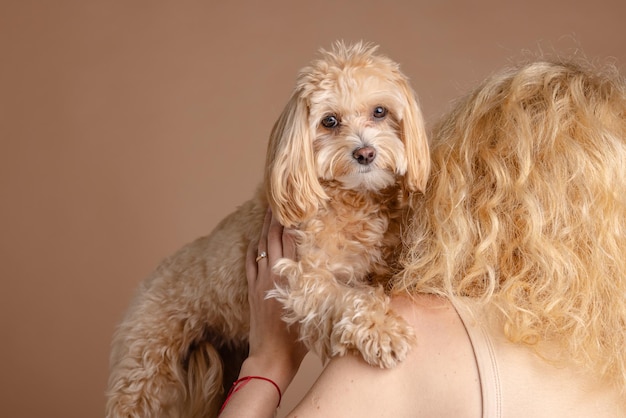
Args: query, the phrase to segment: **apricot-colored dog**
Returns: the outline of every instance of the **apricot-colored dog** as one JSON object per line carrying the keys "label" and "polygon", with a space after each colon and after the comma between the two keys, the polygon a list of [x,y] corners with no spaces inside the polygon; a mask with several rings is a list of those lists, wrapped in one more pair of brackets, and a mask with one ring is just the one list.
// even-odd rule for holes
{"label": "apricot-colored dog", "polygon": [[284,304],[286,323],[298,324],[302,340],[323,358],[357,351],[370,364],[389,368],[405,358],[413,338],[410,327],[390,310],[382,284],[393,273],[395,257],[399,249],[400,218],[406,213],[406,194],[423,189],[429,172],[428,148],[421,113],[412,90],[396,63],[376,53],[376,47],[359,43],[349,46],[337,42],[332,51],[321,51],[321,57],[299,73],[294,93],[271,132],[264,183],[256,196],[222,221],[209,236],[198,239],[164,261],[144,283],[114,338],[106,417],[186,417],[215,416],[223,399],[224,389],[233,381],[246,354],[249,323],[245,258],[249,243],[257,240],[268,204],[281,223],[296,230],[298,260],[280,260],[274,268],[286,277],[286,284],[269,293]]}

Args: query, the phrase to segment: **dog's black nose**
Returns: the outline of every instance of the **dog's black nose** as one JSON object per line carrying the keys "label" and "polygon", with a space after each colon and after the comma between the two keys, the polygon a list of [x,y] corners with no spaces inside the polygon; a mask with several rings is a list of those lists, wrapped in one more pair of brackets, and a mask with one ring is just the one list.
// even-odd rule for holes
{"label": "dog's black nose", "polygon": [[359,164],[366,165],[370,164],[374,160],[376,156],[376,152],[374,148],[367,146],[354,150],[353,154],[353,158],[356,159]]}

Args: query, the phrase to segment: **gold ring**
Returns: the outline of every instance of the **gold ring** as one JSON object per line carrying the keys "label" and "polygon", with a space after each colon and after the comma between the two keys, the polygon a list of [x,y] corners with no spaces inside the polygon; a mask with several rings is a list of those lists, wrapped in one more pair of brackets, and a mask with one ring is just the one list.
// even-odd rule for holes
{"label": "gold ring", "polygon": [[267,258],[267,253],[264,251],[263,251],[257,256],[255,261],[258,263],[261,259],[266,258]]}

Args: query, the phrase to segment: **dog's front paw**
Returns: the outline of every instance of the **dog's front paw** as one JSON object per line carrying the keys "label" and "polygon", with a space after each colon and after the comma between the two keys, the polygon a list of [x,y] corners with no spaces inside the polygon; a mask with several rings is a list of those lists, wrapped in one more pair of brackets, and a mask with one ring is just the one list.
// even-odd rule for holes
{"label": "dog's front paw", "polygon": [[394,367],[406,358],[415,340],[413,329],[404,319],[390,311],[383,312],[375,311],[359,312],[352,318],[344,318],[334,327],[331,345],[332,355],[343,355],[351,351],[358,351],[363,358],[368,364],[384,368]]}

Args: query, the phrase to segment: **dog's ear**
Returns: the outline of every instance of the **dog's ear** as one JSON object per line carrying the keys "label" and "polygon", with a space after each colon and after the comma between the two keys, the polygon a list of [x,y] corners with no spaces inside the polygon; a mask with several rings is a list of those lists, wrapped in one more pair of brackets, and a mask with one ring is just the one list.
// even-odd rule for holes
{"label": "dog's ear", "polygon": [[284,226],[294,226],[313,215],[318,209],[319,202],[328,199],[317,177],[314,160],[313,143],[315,126],[310,124],[308,105],[295,91],[273,128],[268,146],[265,174],[268,202],[273,212]]}
{"label": "dog's ear", "polygon": [[401,135],[405,146],[407,159],[407,170],[404,180],[404,186],[407,191],[424,191],[430,171],[430,157],[428,139],[426,133],[424,120],[414,92],[405,80],[401,80],[400,85],[406,98],[406,106],[401,123]]}

